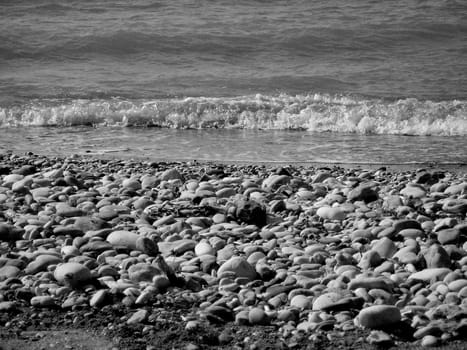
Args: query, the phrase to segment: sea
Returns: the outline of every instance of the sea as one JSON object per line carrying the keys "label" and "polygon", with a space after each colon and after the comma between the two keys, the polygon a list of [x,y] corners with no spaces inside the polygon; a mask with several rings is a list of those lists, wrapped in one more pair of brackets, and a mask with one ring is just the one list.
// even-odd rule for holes
{"label": "sea", "polygon": [[297,162],[375,164],[467,164],[467,0],[100,0],[0,0],[0,152],[29,152],[51,155],[81,155],[178,160],[261,162]]}

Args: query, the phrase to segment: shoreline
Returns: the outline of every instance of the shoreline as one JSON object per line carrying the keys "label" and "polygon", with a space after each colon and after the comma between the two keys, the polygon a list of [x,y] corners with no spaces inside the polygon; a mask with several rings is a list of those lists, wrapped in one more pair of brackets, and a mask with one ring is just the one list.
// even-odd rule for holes
{"label": "shoreline", "polygon": [[86,156],[55,157],[0,154],[0,308],[1,341],[12,348],[32,349],[41,342],[58,342],[53,337],[64,331],[74,346],[92,350],[92,334],[104,348],[138,349],[171,348],[284,348],[307,349],[313,343],[319,348],[335,347],[361,349],[378,346],[405,348],[424,346],[460,348],[466,345],[464,316],[467,312],[467,175],[464,164],[451,164],[452,170],[433,165],[423,170],[420,164],[382,166],[378,164],[189,161]]}

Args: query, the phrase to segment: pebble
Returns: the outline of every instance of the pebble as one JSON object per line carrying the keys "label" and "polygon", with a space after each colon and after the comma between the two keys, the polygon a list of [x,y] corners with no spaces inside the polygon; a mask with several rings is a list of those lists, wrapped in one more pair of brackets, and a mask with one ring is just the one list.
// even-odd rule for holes
{"label": "pebble", "polygon": [[[119,322],[134,325],[152,323],[163,314],[164,302],[196,305],[187,315],[186,331],[195,332],[206,322],[222,325],[234,321],[241,326],[272,325],[288,336],[287,343],[294,344],[299,338],[324,333],[339,339],[359,326],[371,329],[366,341],[377,346],[392,346],[399,336],[384,332],[403,322],[412,325],[403,330],[426,346],[448,341],[450,335],[466,331],[465,311],[467,292],[466,214],[467,208],[465,175],[443,172],[443,178],[429,171],[402,171],[395,173],[385,170],[288,167],[192,164],[94,160],[77,157],[50,159],[40,156],[34,157],[34,169],[17,157],[0,155],[0,304],[1,310],[11,310],[17,306],[16,299],[27,300],[35,307],[91,308],[96,313],[112,304],[125,310]],[[216,342],[230,347],[231,337],[227,332],[215,337]],[[151,313],[141,307],[151,305]]]}

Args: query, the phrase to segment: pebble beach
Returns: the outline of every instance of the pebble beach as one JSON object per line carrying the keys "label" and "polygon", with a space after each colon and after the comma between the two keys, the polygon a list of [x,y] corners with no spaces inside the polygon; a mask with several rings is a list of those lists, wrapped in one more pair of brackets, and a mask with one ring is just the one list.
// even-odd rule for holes
{"label": "pebble beach", "polygon": [[[211,348],[252,349],[272,348],[299,349],[338,346],[352,348],[413,346],[463,348],[467,327],[467,175],[465,170],[361,168],[304,165],[238,164],[102,159],[78,156],[50,157],[30,153],[26,155],[0,154],[0,343],[10,344],[31,330],[95,328],[102,337],[115,337],[108,349]],[[156,343],[162,329],[172,332],[164,344]]]}

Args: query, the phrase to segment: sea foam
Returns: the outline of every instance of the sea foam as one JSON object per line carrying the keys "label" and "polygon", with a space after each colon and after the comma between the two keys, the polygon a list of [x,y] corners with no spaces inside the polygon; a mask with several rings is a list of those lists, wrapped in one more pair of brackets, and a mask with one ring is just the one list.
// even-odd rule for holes
{"label": "sea foam", "polygon": [[390,101],[318,94],[292,96],[284,94],[273,96],[259,95],[221,98],[194,97],[151,100],[108,99],[42,100],[34,100],[26,104],[0,108],[0,127],[63,126],[91,125],[96,126],[130,126],[187,129],[226,128],[277,130],[307,130],[317,132],[327,132],[369,134],[458,136],[467,135],[467,101],[456,100],[444,101],[431,101],[412,98]]}

